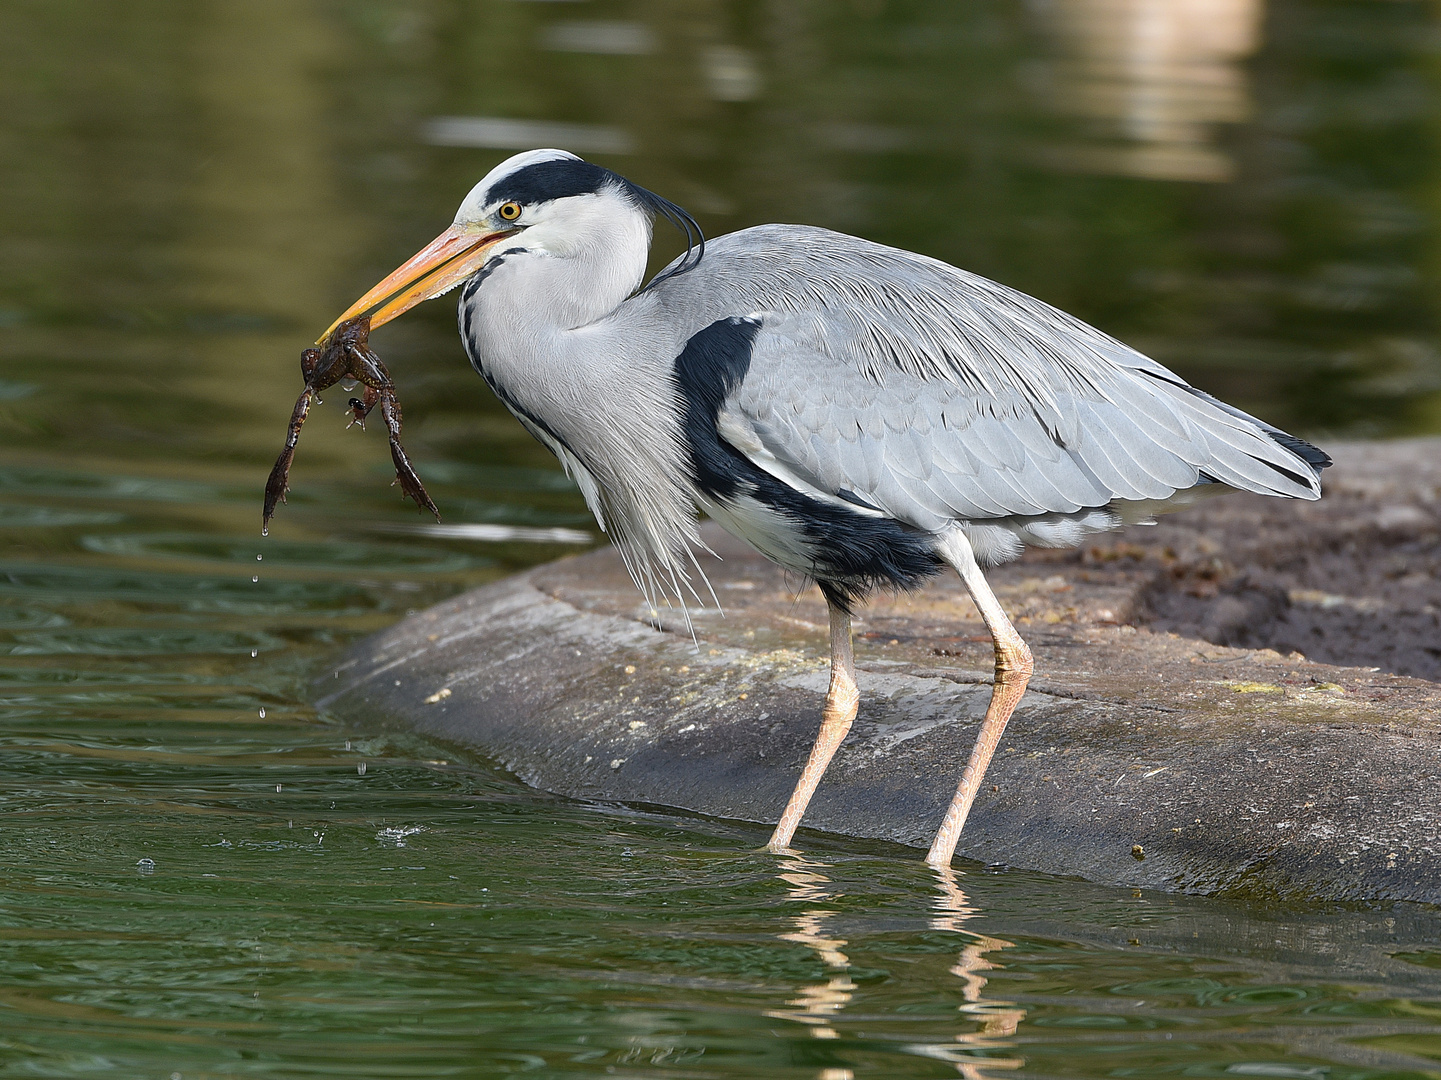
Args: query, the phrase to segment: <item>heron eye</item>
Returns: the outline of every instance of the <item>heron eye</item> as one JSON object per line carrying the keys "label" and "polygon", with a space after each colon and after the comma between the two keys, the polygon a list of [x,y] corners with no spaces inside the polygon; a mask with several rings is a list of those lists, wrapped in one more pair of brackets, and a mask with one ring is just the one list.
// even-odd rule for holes
{"label": "heron eye", "polygon": [[522,209],[516,202],[507,202],[499,208],[498,213],[501,218],[506,221],[516,221],[521,215]]}

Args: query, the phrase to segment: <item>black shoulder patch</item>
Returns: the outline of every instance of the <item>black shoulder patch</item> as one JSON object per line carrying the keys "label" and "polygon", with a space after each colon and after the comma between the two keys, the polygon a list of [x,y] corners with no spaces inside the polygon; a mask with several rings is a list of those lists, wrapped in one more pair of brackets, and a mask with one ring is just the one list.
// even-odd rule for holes
{"label": "black shoulder patch", "polygon": [[725,400],[748,373],[755,338],[760,328],[759,320],[729,317],[713,323],[690,338],[675,361],[674,376],[684,407],[684,432],[691,451],[694,478],[698,486],[710,496],[731,497],[736,493],[741,476],[737,473],[735,455],[724,451],[717,434],[718,414]]}
{"label": "black shoulder patch", "polygon": [[[911,589],[946,567],[936,552],[934,537],[890,518],[864,516],[848,508],[813,499],[762,470],[718,435],[718,414],[727,397],[749,372],[755,339],[762,325],[758,318],[731,318],[717,321],[691,337],[675,361],[674,378],[681,397],[683,428],[694,484],[710,498],[723,501],[747,494],[803,531],[818,557],[811,572],[829,600],[848,612],[854,599],[876,586]],[[843,491],[839,495],[867,507],[854,493]]]}
{"label": "black shoulder patch", "polygon": [[566,197],[595,193],[616,181],[616,175],[609,170],[586,161],[574,159],[556,159],[536,163],[520,169],[496,183],[489,193],[493,200],[513,201],[523,206]]}

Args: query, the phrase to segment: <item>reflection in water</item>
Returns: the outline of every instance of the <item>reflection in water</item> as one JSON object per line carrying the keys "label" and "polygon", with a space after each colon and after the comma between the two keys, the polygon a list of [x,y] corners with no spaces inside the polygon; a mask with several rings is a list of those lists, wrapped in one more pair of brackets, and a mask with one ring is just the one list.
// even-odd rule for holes
{"label": "reflection in water", "polygon": [[1021,1057],[991,1057],[990,1053],[1013,1045],[1007,1038],[1015,1034],[1026,1011],[1010,1002],[983,999],[982,992],[989,980],[983,973],[999,967],[985,957],[987,953],[1011,947],[1014,943],[965,929],[963,924],[980,913],[959,886],[955,872],[949,868],[936,869],[939,893],[935,906],[938,913],[931,921],[931,928],[963,935],[972,940],[961,950],[956,964],[949,970],[963,981],[961,1013],[981,1024],[979,1031],[959,1034],[954,1038],[960,1049],[942,1043],[913,1047],[918,1053],[952,1062],[965,1080],[987,1080],[990,1070],[1015,1070],[1025,1065]]}
{"label": "reflection in water", "polygon": [[[1014,943],[965,929],[964,924],[979,914],[959,885],[953,869],[936,870],[939,891],[930,928],[963,935],[967,940],[950,972],[962,981],[962,1014],[980,1024],[980,1030],[957,1033],[953,1043],[910,1044],[906,1049],[917,1055],[953,1063],[964,1080],[990,1080],[991,1070],[1015,1070],[1025,1065],[1022,1057],[989,1055],[1009,1047],[1026,1010],[1010,1002],[986,999],[981,995],[989,980],[984,973],[999,967],[987,958],[988,953],[1012,947]],[[839,913],[825,906],[808,906],[791,919],[794,929],[779,938],[812,948],[829,971],[826,981],[803,985],[784,1009],[768,1010],[763,1015],[807,1024],[815,1038],[834,1039],[840,1037],[832,1022],[853,997],[857,987],[849,976],[850,959],[842,949],[848,941],[831,935],[824,922]],[[782,860],[780,879],[790,886],[788,899],[809,905],[821,905],[833,895],[824,888],[831,880],[822,871],[828,864],[793,854]],[[852,1080],[852,1070],[826,1067],[817,1074],[817,1080]]]}
{"label": "reflection in water", "polygon": [[[1215,391],[1286,426],[1364,423],[1441,431],[1434,4],[1287,4],[1253,66],[1266,91],[1238,183],[1211,190],[1012,167],[1058,125],[1009,90],[1033,60],[1021,0],[587,4],[396,0],[0,4],[0,734],[2,1074],[223,1075],[614,1075],[928,1079],[960,1069],[1008,1080],[1019,1010],[985,998],[991,963],[1027,952],[1026,1071],[1085,1080],[1130,1076],[1434,1075],[1441,956],[1428,912],[1246,907],[1177,896],[1153,948],[1116,948],[1133,905],[1107,889],[1017,872],[985,878],[985,918],[1017,947],[966,933],[967,903],[945,888],[929,964],[915,932],[890,933],[918,866],[851,858],[842,896],[802,863],[784,927],[754,877],[753,830],[558,802],[449,747],[376,727],[341,731],[313,713],[309,675],[355,637],[559,549],[524,547],[507,527],[592,528],[580,494],[465,364],[447,300],[387,330],[416,452],[472,534],[384,531],[424,526],[390,491],[385,441],[344,432],[343,396],[307,435],[307,484],[257,565],[259,494],[297,390],[296,356],[322,325],[447,221],[464,191],[514,147],[628,148],[606,162],[703,215],[712,234],[771,219],[851,227],[1025,288],[1129,338],[1139,327]],[[599,56],[541,49],[549,22],[595,16],[644,21],[661,44],[648,55]],[[757,923],[814,968],[813,986],[777,995]],[[480,122],[427,130],[432,116]],[[478,557],[474,539],[506,541]]]}
{"label": "reflection in water", "polygon": [[[813,949],[831,973],[826,982],[802,986],[797,996],[787,1002],[789,1009],[768,1011],[764,1015],[810,1024],[813,1037],[834,1039],[839,1036],[829,1022],[851,999],[856,988],[847,973],[851,963],[841,948],[847,944],[846,940],[826,936],[824,920],[837,914],[834,910],[821,907],[809,907],[792,919],[795,931],[780,935],[781,940],[803,944]],[[830,894],[822,887],[831,881],[820,871],[826,864],[799,856],[789,856],[782,861],[780,879],[790,885],[788,898],[805,904],[827,900]],[[850,1070],[825,1069],[818,1080],[850,1080]]]}
{"label": "reflection in water", "polygon": [[1257,49],[1262,11],[1261,0],[1040,0],[1033,8],[1062,53],[1047,89],[1056,109],[1090,120],[1098,141],[1055,149],[1055,163],[1078,170],[1169,180],[1222,181],[1231,179],[1235,168],[1229,156],[1211,144],[1211,124],[1244,121],[1250,109],[1245,77],[1238,63]]}

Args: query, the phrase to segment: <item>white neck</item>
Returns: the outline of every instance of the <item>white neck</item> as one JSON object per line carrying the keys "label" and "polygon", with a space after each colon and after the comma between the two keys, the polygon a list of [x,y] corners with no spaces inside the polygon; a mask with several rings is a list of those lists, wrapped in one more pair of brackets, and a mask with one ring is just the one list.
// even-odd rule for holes
{"label": "white neck", "polygon": [[479,275],[480,281],[462,288],[460,311],[461,331],[475,366],[538,414],[565,413],[570,402],[580,402],[583,414],[591,414],[596,405],[618,401],[632,381],[624,372],[637,363],[636,349],[647,350],[649,336],[621,307],[642,281],[651,239],[650,218],[618,190],[561,199],[543,208],[538,222],[496,247],[496,254]]}
{"label": "white neck", "polygon": [[556,212],[503,243],[476,283],[462,287],[459,325],[472,361],[518,415],[538,421],[554,438],[537,431],[577,480],[594,514],[618,543],[646,593],[679,592],[687,545],[696,542],[694,507],[672,373],[676,331],[656,316],[648,296],[626,303],[643,278],[650,242],[650,218],[618,191],[559,199],[548,208]]}

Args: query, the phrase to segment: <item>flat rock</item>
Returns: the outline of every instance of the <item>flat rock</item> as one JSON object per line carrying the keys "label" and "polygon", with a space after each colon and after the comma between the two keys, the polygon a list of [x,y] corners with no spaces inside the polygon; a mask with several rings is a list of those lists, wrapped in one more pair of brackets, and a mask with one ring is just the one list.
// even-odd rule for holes
{"label": "flat rock", "polygon": [[[1075,552],[1038,552],[988,575],[1036,655],[1036,675],[1008,730],[960,841],[959,856],[1108,883],[1277,899],[1441,901],[1441,439],[1339,446],[1319,505],[1229,495],[1152,528],[1131,528]],[[723,607],[692,607],[693,638],[680,611],[650,612],[609,548],[546,565],[440,603],[363,642],[316,683],[319,706],[355,725],[403,727],[480,751],[535,787],[577,798],[644,804],[766,824],[778,818],[814,736],[827,680],[825,606],[815,587],[791,578],[718,530],[705,532],[720,557],[703,563]],[[914,594],[877,597],[856,619],[861,712],[806,815],[806,827],[925,848],[954,790],[990,693],[991,646],[962,586],[949,576]]]}

